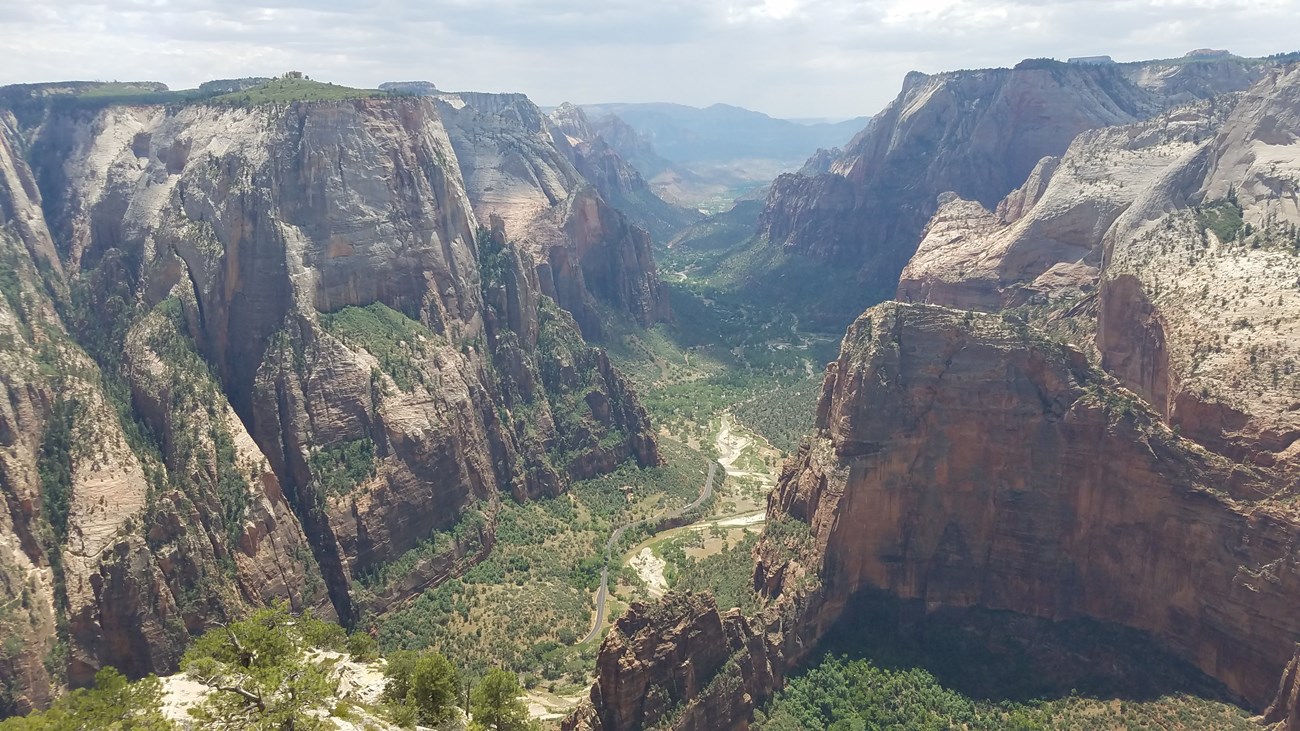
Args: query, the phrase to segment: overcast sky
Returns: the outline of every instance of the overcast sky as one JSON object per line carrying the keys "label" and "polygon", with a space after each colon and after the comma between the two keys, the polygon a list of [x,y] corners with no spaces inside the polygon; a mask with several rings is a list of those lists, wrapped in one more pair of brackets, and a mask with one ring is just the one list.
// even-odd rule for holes
{"label": "overcast sky", "polygon": [[370,88],[386,80],[427,79],[448,90],[524,91],[541,104],[631,101],[671,101],[700,106],[722,101],[785,117],[844,117],[873,114],[895,96],[905,72],[1011,65],[1023,58],[1107,54],[1121,60],[1176,56],[1196,47],[1228,48],[1241,56],[1300,50],[1300,0],[647,0],[377,0],[373,2],[290,0],[0,0],[0,83],[77,79],[160,80],[175,88],[191,87],[203,80],[301,70],[317,79]]}

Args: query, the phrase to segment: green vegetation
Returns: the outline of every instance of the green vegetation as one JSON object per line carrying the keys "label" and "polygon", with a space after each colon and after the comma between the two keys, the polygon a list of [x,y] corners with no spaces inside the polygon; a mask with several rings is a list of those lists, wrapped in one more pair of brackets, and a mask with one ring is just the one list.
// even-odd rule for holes
{"label": "green vegetation", "polygon": [[388,657],[385,672],[386,683],[383,693],[384,700],[401,710],[396,714],[401,720],[428,726],[439,725],[454,716],[461,681],[457,670],[445,656],[434,652],[418,653],[407,651],[399,651]]}
{"label": "green vegetation", "polygon": [[326,495],[347,495],[364,482],[375,475],[375,444],[369,437],[349,441],[327,448],[317,448],[310,453],[308,460],[312,473],[320,483]]}
{"label": "green vegetation", "polygon": [[773,313],[715,292],[697,292],[681,286],[670,288],[677,324],[626,334],[621,341],[610,345],[610,355],[637,386],[641,399],[656,424],[681,439],[706,448],[716,432],[716,420],[724,410],[783,450],[792,452],[801,438],[810,432],[825,363],[835,357],[837,339],[802,333],[789,313]]}
{"label": "green vegetation", "polygon": [[568,646],[587,631],[592,611],[590,559],[600,554],[609,523],[594,520],[590,511],[577,501],[566,496],[523,505],[507,502],[499,509],[496,544],[488,557],[464,574],[423,593],[405,607],[378,618],[379,645],[387,651],[439,648],[470,674],[479,677],[495,666],[525,674],[527,683],[564,681],[576,684],[584,681],[596,648],[576,648]]}
{"label": "green vegetation", "polygon": [[1243,211],[1237,202],[1235,195],[1230,192],[1227,198],[1209,203],[1196,209],[1197,219],[1202,229],[1212,232],[1220,242],[1227,243],[1235,241],[1240,235],[1249,234],[1242,218]]}
{"label": "green vegetation", "polygon": [[403,96],[397,92],[353,88],[312,80],[293,71],[278,78],[268,79],[247,87],[236,80],[226,84],[205,83],[196,89],[170,90],[158,82],[63,82],[10,85],[0,95],[0,106],[12,110],[24,126],[36,123],[45,109],[100,109],[111,106],[165,105],[174,107],[195,104],[208,104],[230,106],[246,106],[297,102],[336,101],[365,98]]}
{"label": "green vegetation", "polygon": [[510,263],[506,245],[503,239],[496,236],[487,228],[479,227],[476,236],[476,241],[479,257],[480,286],[483,293],[485,301],[490,301],[489,295],[491,288],[505,285],[505,276],[510,267]]}
{"label": "green vegetation", "polygon": [[[563,473],[568,473],[574,461],[597,450],[613,448],[626,441],[627,434],[617,418],[599,419],[593,410],[592,395],[608,396],[598,365],[596,353],[583,339],[573,318],[548,297],[542,297],[538,308],[539,330],[536,352],[537,363],[545,388],[545,395],[556,426],[556,437],[547,449],[551,463]],[[525,408],[523,417],[526,424],[530,422]]]}
{"label": "green vegetation", "polygon": [[[406,727],[439,725],[460,714],[462,683],[460,671],[444,655],[434,652],[397,652],[387,657],[382,704],[368,705],[340,697],[335,670],[346,649],[358,663],[378,661],[373,639],[363,634],[346,635],[339,625],[314,618],[311,614],[291,615],[284,604],[275,604],[229,625],[212,629],[195,640],[182,659],[182,669],[192,679],[208,687],[210,692],[188,711],[196,728],[274,731],[323,731],[337,727],[333,718],[356,720],[360,714]],[[132,683],[111,667],[98,672],[94,688],[72,691],[46,711],[0,722],[0,731],[84,731],[92,728],[120,731],[169,731],[180,727],[162,715],[163,683],[153,675]],[[474,716],[472,728],[511,730],[531,729],[517,676],[495,668],[479,678],[469,700]]]}
{"label": "green vegetation", "polygon": [[254,105],[308,101],[332,101],[389,96],[386,92],[375,90],[357,89],[309,79],[289,76],[273,79],[245,90],[214,96],[206,101],[218,104]]}
{"label": "green vegetation", "polygon": [[125,677],[112,667],[106,667],[96,673],[94,688],[75,690],[59,699],[46,711],[0,721],[0,731],[88,731],[92,729],[110,731],[168,731],[176,727],[161,714],[161,684],[158,678],[152,675],[130,684]]}
{"label": "green vegetation", "polygon": [[376,358],[382,371],[391,377],[403,392],[413,392],[416,383],[430,387],[428,376],[421,366],[431,351],[431,347],[446,343],[420,323],[376,301],[364,307],[347,307],[332,313],[321,313],[320,321],[325,330],[350,346],[362,348]]}
{"label": "green vegetation", "polygon": [[[145,342],[168,370],[158,389],[162,402],[167,409],[172,442],[166,454],[169,481],[172,487],[183,491],[196,500],[203,500],[202,489],[209,481],[221,507],[221,520],[228,539],[233,545],[243,533],[244,520],[250,499],[247,471],[241,469],[233,437],[220,406],[226,399],[215,372],[198,352],[197,346],[187,333],[181,301],[169,297],[141,320],[140,327],[145,328]],[[205,455],[210,453],[216,474],[210,474]],[[189,480],[188,475],[203,475],[210,480]]]}
{"label": "green vegetation", "polygon": [[478,535],[488,520],[482,504],[465,510],[455,525],[448,530],[434,530],[428,537],[393,561],[376,567],[358,577],[356,588],[363,592],[380,593],[393,581],[406,577],[423,561],[434,558],[444,551],[452,550],[457,546],[465,544],[467,539]]}
{"label": "green vegetation", "polygon": [[72,427],[78,408],[76,400],[61,395],[55,402],[47,425],[38,459],[38,471],[41,483],[42,512],[53,529],[56,541],[60,546],[66,541],[72,488]]}
{"label": "green vegetation", "polygon": [[340,627],[307,616],[293,617],[282,604],[256,612],[247,619],[207,632],[193,643],[183,658],[182,667],[190,676],[215,690],[204,702],[190,712],[202,724],[215,728],[314,731],[333,727],[319,713],[320,709],[333,707],[334,685],[331,680],[329,662],[303,662],[303,653],[313,649],[341,649],[346,637]]}
{"label": "green vegetation", "polygon": [[759,539],[758,533],[748,533],[740,542],[717,553],[694,561],[680,557],[664,557],[671,561],[670,566],[680,567],[668,576],[670,587],[679,591],[708,592],[712,594],[721,610],[738,607],[748,614],[759,608],[759,600],[753,589],[754,562],[752,552]]}
{"label": "green vegetation", "polygon": [[942,729],[965,729],[969,731],[1031,731],[1051,729],[1086,731],[1133,729],[1192,731],[1203,729],[1245,730],[1257,728],[1243,709],[1177,692],[1144,701],[1087,698],[1074,695],[1055,700],[1040,700],[1023,703],[977,700],[942,685],[930,672],[917,668],[893,669],[878,666],[869,660],[830,655],[797,676],[757,715],[754,727],[760,731],[821,731],[857,729],[895,729],[899,731]]}
{"label": "green vegetation", "polygon": [[[589,631],[605,542],[616,527],[679,507],[697,498],[710,458],[667,438],[660,443],[668,464],[644,469],[626,463],[608,475],[574,484],[566,495],[520,505],[506,500],[497,513],[496,542],[490,555],[463,575],[420,595],[403,608],[376,618],[379,641],[384,650],[439,648],[470,675],[481,675],[494,666],[517,672],[528,687],[541,683],[570,692],[587,681],[597,644],[572,645]],[[378,594],[384,584],[410,571],[417,561],[451,545],[452,538],[440,534],[427,546],[379,571],[365,585]],[[644,538],[645,533],[630,531],[623,544],[629,546]],[[622,487],[630,487],[631,500],[624,496]]]}
{"label": "green vegetation", "polygon": [[499,669],[489,671],[471,693],[471,711],[473,718],[472,728],[490,729],[494,731],[523,731],[534,726],[530,722],[526,705],[519,699],[522,691],[515,675]]}
{"label": "green vegetation", "polygon": [[[770,318],[782,314],[796,318],[802,329],[841,335],[848,324],[870,306],[892,298],[897,283],[851,276],[840,267],[819,262],[763,239],[752,238],[753,227],[744,238],[737,237],[728,245],[727,225],[700,230],[696,240],[694,228],[670,249],[659,253],[660,271],[675,271],[686,275],[684,280],[667,282],[677,289],[689,289],[720,303],[739,303]],[[743,226],[735,226],[736,231],[743,232]]]}

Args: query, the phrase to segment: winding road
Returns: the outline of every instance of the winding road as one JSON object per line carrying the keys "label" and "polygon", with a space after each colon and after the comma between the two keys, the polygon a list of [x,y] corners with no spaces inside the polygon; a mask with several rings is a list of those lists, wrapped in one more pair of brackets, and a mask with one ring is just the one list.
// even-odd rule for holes
{"label": "winding road", "polygon": [[577,643],[586,643],[599,635],[604,620],[608,595],[609,566],[613,548],[628,530],[639,526],[647,522],[673,520],[693,511],[711,497],[713,490],[713,484],[719,465],[717,461],[710,463],[707,477],[699,495],[695,501],[680,509],[660,516],[641,519],[621,526],[612,533],[605,546],[605,564],[602,570],[600,586],[597,594],[595,618],[590,632]]}

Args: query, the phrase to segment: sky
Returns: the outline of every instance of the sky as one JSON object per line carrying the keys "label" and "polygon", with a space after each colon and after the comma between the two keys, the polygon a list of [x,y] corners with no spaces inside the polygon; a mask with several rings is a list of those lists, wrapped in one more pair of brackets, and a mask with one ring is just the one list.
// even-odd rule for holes
{"label": "sky", "polygon": [[155,80],[182,89],[208,79],[274,75],[293,68],[320,80],[367,88],[389,80],[429,80],[446,90],[523,91],[540,104],[663,101],[703,106],[721,101],[777,116],[845,118],[876,113],[898,93],[904,73],[1012,65],[1024,58],[1107,54],[1119,60],[1172,57],[1200,47],[1225,48],[1245,57],[1300,49],[1300,0],[653,0],[374,0],[362,3],[339,0],[0,0],[0,84],[58,80]]}

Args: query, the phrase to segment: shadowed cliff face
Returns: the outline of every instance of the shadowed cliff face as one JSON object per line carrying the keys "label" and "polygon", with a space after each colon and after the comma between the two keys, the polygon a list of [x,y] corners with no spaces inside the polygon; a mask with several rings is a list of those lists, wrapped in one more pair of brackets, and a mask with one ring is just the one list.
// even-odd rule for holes
{"label": "shadowed cliff face", "polygon": [[1092,67],[1045,62],[1025,62],[1016,68],[909,75],[899,96],[829,166],[830,172],[819,176],[783,175],[774,183],[756,233],[802,257],[859,271],[864,281],[892,288],[937,206],[936,197],[949,191],[991,209],[1000,199],[1021,184],[1044,156],[1060,156],[1075,137],[1085,130],[1137,121],[1197,94],[1205,96],[1243,89],[1262,74],[1263,68],[1242,69],[1230,64],[1211,64],[1217,71],[1198,70],[1197,84],[1184,78],[1193,71],[1172,70],[1162,76],[1158,67]]}
{"label": "shadowed cliff face", "polygon": [[625,160],[613,144],[605,139],[606,134],[619,135],[618,118],[608,117],[614,124],[607,123],[598,128],[590,122],[581,108],[567,103],[555,109],[549,116],[551,136],[555,144],[585,179],[592,184],[601,197],[636,225],[646,230],[658,244],[666,244],[679,231],[700,217],[698,212],[672,205],[657,196],[640,172]]}
{"label": "shadowed cliff face", "polygon": [[[1081,354],[990,317],[930,307],[888,304],[872,309],[848,331],[839,360],[829,367],[818,415],[818,434],[787,464],[769,505],[769,520],[795,518],[811,528],[821,592],[807,621],[823,627],[856,592],[869,587],[934,606],[981,606],[1051,619],[1085,616],[1150,632],[1158,641],[1260,708],[1271,699],[1300,630],[1293,608],[1300,582],[1295,544],[1300,528],[1289,514],[1257,501],[1269,493],[1257,475],[1175,436],[1135,398],[1088,365]],[[789,564],[762,558],[759,581],[771,593],[783,593]]]}
{"label": "shadowed cliff face", "polygon": [[[646,415],[625,379],[582,339],[574,319],[545,295],[534,264],[497,230],[480,236],[453,148],[432,100],[396,99],[231,108],[219,106],[63,108],[22,134],[8,118],[0,158],[0,211],[4,212],[0,353],[9,398],[0,417],[0,486],[8,508],[0,519],[0,603],[21,601],[26,645],[1,670],[7,712],[44,704],[64,680],[84,684],[103,663],[134,674],[173,669],[189,635],[277,597],[350,620],[357,614],[352,582],[475,511],[488,517],[472,541],[422,562],[366,607],[377,612],[445,578],[492,547],[494,506],[505,493],[518,500],[559,493],[570,481],[600,474],[631,458],[646,466],[660,461]],[[617,283],[622,263],[654,270],[647,258],[614,258],[605,271]]]}

